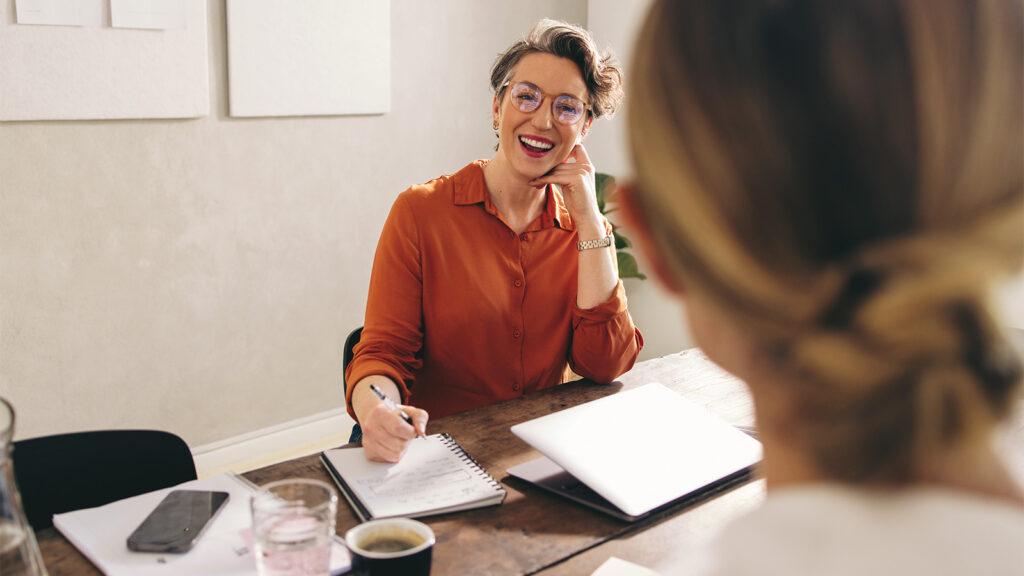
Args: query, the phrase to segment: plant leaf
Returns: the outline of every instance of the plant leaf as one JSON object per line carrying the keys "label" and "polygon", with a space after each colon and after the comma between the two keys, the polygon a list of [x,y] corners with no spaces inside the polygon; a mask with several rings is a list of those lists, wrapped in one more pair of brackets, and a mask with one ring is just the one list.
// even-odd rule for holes
{"label": "plant leaf", "polygon": [[595,174],[596,197],[599,209],[603,215],[605,212],[607,199],[614,189],[615,185],[615,178],[608,174],[599,172]]}
{"label": "plant leaf", "polygon": [[645,275],[640,273],[638,269],[638,263],[632,254],[621,252],[617,252],[617,256],[619,273],[619,278],[637,278],[643,280],[647,279]]}
{"label": "plant leaf", "polygon": [[[645,275],[639,272],[638,264],[633,255],[620,251],[632,247],[631,241],[618,232],[618,227],[610,222],[617,252],[617,260],[620,278],[637,278],[642,280],[647,279]],[[595,176],[596,197],[600,213],[606,216],[617,209],[608,206],[616,190],[616,182],[614,177],[605,173],[597,172]]]}
{"label": "plant leaf", "polygon": [[615,241],[615,246],[617,250],[619,250],[631,247],[632,245],[631,241],[616,230],[613,229],[613,233]]}

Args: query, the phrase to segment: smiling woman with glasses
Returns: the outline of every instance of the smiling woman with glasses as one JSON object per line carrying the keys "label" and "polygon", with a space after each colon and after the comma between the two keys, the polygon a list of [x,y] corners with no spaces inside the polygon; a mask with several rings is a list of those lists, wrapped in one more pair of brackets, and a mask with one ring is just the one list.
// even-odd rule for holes
{"label": "smiling woman with glasses", "polygon": [[[560,22],[544,20],[497,58],[491,73],[493,128],[499,142],[493,159],[474,161],[458,172],[409,189],[397,198],[382,231],[373,265],[364,328],[345,374],[347,407],[362,429],[363,446],[368,459],[397,462],[409,441],[424,429],[428,416],[444,416],[557,385],[578,374],[596,382],[610,382],[633,366],[643,342],[628,312],[609,225],[597,207],[595,170],[581,142],[595,119],[613,113],[622,96],[620,71],[608,53],[602,54],[587,30]],[[412,420],[411,426],[372,391],[371,384],[396,403]]]}

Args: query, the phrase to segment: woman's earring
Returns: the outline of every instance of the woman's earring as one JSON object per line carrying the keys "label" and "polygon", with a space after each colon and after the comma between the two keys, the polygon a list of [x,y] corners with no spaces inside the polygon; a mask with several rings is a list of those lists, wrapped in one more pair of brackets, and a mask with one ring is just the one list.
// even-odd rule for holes
{"label": "woman's earring", "polygon": [[493,121],[492,128],[496,133],[499,129],[499,124],[497,120],[496,119]]}

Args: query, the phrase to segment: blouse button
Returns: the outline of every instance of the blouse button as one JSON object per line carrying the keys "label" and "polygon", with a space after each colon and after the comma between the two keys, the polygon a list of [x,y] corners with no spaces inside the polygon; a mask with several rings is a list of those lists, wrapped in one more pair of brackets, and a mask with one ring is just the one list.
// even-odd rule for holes
{"label": "blouse button", "polygon": [[520,387],[521,386],[517,383],[515,383],[514,385],[513,383],[512,389],[515,391],[519,391]]}
{"label": "blouse button", "polygon": [[515,338],[519,338],[521,334],[521,331],[518,329],[514,329],[512,333],[513,337]]}
{"label": "blouse button", "polygon": [[517,279],[517,280],[514,281],[514,286],[517,287],[517,288],[522,286],[522,281]]}

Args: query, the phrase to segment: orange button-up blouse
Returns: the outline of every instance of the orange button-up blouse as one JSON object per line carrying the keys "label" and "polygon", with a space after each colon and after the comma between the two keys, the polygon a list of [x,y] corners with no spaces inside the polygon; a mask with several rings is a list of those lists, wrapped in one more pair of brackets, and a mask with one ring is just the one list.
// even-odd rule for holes
{"label": "orange button-up blouse", "polygon": [[548,186],[545,212],[518,236],[504,222],[491,201],[481,170],[486,161],[476,161],[458,172],[406,190],[397,198],[384,225],[373,263],[363,333],[346,373],[348,412],[355,418],[351,402],[352,386],[367,375],[386,375],[400,387],[404,402],[427,410],[435,418],[560,384],[573,372],[598,382],[610,382],[633,366],[642,345],[642,337],[629,316],[621,280],[609,300],[591,309],[577,308],[577,233],[561,198]]}

